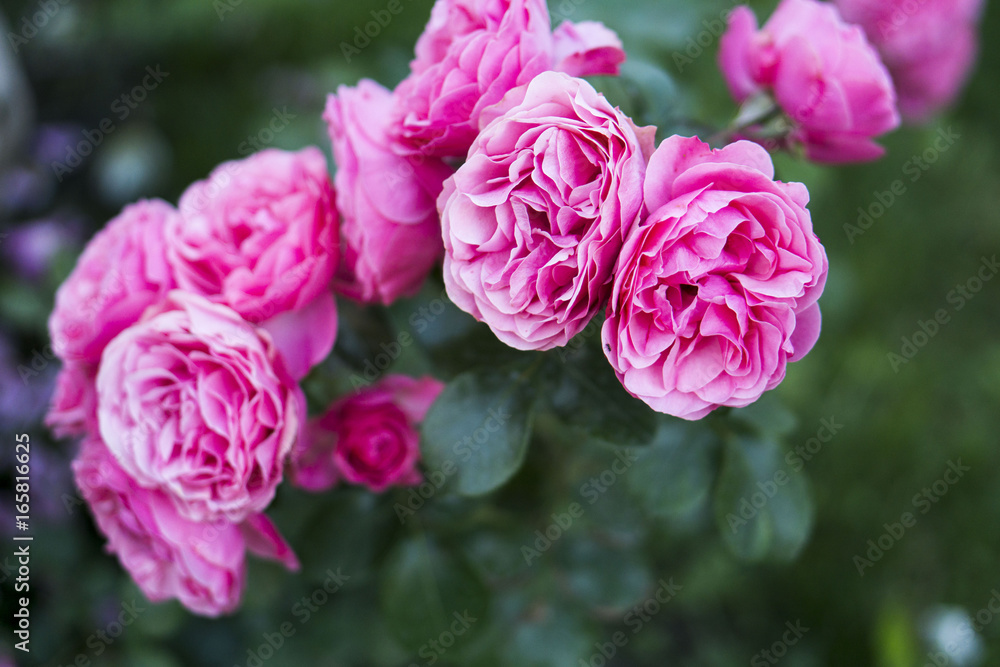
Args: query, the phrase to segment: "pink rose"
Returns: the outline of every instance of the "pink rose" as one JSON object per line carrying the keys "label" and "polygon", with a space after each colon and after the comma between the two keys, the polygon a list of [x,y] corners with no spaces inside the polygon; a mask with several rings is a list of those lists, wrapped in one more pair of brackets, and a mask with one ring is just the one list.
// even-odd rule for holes
{"label": "pink rose", "polygon": [[176,284],[164,253],[164,230],[169,221],[179,217],[174,208],[161,200],[145,200],[128,206],[91,240],[78,260],[74,270],[56,292],[55,307],[49,321],[49,329],[55,353],[62,359],[97,362],[106,344],[116,335],[139,319],[146,308],[161,299]]}
{"label": "pink rose", "polygon": [[506,97],[502,103],[484,113],[485,127],[470,150],[468,160],[447,183],[439,201],[445,246],[444,279],[449,297],[462,309],[488,324],[501,341],[515,348],[542,350],[565,345],[600,310],[610,291],[614,265],[626,236],[637,222],[642,209],[642,186],[648,154],[652,151],[652,128],[640,131],[588,83],[561,73],[547,72]]}
{"label": "pink rose", "polygon": [[435,203],[444,181],[453,171],[437,158],[419,159],[397,155],[392,150],[389,135],[392,119],[394,98],[388,90],[371,80],[362,80],[356,88],[341,86],[336,95],[329,96],[324,118],[328,124],[337,169],[336,184],[339,194],[338,205],[342,218],[341,230],[343,254],[334,285],[340,293],[363,302],[389,304],[398,298],[416,293],[443,252],[440,229]]}
{"label": "pink rose", "polygon": [[793,125],[789,141],[803,146],[809,159],[821,162],[837,163],[872,160],[882,155],[885,150],[872,139],[894,129],[900,124],[892,82],[876,51],[859,27],[845,24],[834,6],[814,0],[783,0],[763,29],[758,31],[756,17],[748,7],[738,7],[730,16],[728,29],[720,41],[719,62],[731,92],[739,103],[765,91],[772,94]]}
{"label": "pink rose", "polygon": [[333,345],[337,324],[330,283],[338,257],[338,230],[334,193],[323,154],[312,146],[296,153],[269,149],[239,161],[225,163],[216,168],[207,180],[196,182],[185,191],[180,200],[181,216],[167,225],[167,255],[176,272],[178,286],[231,307],[250,322],[267,327],[267,321],[282,314],[296,313],[297,324],[282,330],[298,335],[291,340],[276,340],[293,374],[299,378],[328,354]]}
{"label": "pink rose", "polygon": [[480,115],[484,109],[500,101],[507,92],[528,82],[544,71],[557,70],[580,76],[617,74],[625,56],[621,42],[614,32],[597,22],[563,23],[553,34],[545,0],[437,0],[430,20],[418,42],[410,76],[396,88],[400,106],[396,113],[394,137],[404,150],[424,155],[464,157],[478,132]]}
{"label": "pink rose", "polygon": [[616,33],[599,22],[587,21],[576,23],[565,21],[554,32],[554,70],[564,72],[572,76],[583,76],[606,75],[617,76],[620,72],[620,66],[627,58],[622,44]]}
{"label": "pink rose", "polygon": [[765,149],[744,140],[714,151],[697,139],[674,136],[664,141],[650,160],[644,187],[648,216],[623,248],[602,334],[606,355],[626,390],[659,411],[686,419],[699,419],[721,405],[741,407],[752,403],[783,380],[787,362],[801,359],[813,346],[821,330],[818,300],[825,284],[828,266],[825,250],[813,232],[805,185],[774,181],[773,165]]}
{"label": "pink rose", "polygon": [[878,49],[894,81],[902,114],[909,121],[920,123],[954,101],[972,69],[978,46],[978,24],[985,3],[981,0],[835,0],[846,21],[861,25],[870,40]]}
{"label": "pink rose", "polygon": [[[409,151],[430,156],[463,156],[478,133],[479,117],[483,109],[500,101],[507,92],[551,68],[553,60],[553,40],[548,11],[544,0],[502,0],[471,2],[467,0],[439,0],[433,11],[428,37],[422,37],[417,59],[411,66],[411,73],[396,90],[400,103],[396,127],[396,139]],[[440,27],[443,15],[458,17],[455,27]]]}
{"label": "pink rose", "polygon": [[163,492],[142,487],[129,477],[98,438],[87,438],[72,466],[77,484],[101,531],[108,539],[108,551],[115,554],[146,596],[154,602],[175,598],[193,612],[207,616],[216,616],[233,611],[239,604],[245,580],[245,553],[248,547],[258,555],[275,558],[293,570],[299,568],[296,559],[268,519],[260,514],[241,526],[224,521],[208,523],[194,522],[179,515],[174,505]]}
{"label": "pink rose", "polygon": [[416,466],[419,458],[419,435],[416,429],[445,385],[430,377],[418,379],[392,374],[376,384],[338,401],[321,417],[310,422],[307,436],[301,440],[293,459],[294,484],[312,491],[321,491],[331,488],[340,477],[353,484],[363,484],[378,492],[392,485],[418,484],[421,478]]}
{"label": "pink rose", "polygon": [[44,422],[58,438],[97,433],[97,400],[95,383],[97,372],[97,365],[84,362],[66,361],[57,376],[55,388],[50,407]]}
{"label": "pink rose", "polygon": [[143,486],[165,490],[183,516],[196,521],[224,517],[236,523],[268,506],[282,477],[283,467],[304,422],[305,404],[300,388],[287,372],[268,334],[241,319],[235,311],[186,292],[174,291],[162,307],[148,312],[144,320],[123,332],[107,346],[97,378],[98,418],[101,436],[122,467]]}

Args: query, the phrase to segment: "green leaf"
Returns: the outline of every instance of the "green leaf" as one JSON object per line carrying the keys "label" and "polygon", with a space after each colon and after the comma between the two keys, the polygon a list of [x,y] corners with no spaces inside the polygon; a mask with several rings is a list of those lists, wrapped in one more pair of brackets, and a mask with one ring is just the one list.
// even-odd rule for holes
{"label": "green leaf", "polygon": [[[489,605],[488,591],[482,581],[460,555],[446,550],[428,538],[420,537],[401,542],[389,556],[383,571],[380,592],[380,601],[385,621],[390,631],[406,650],[416,653],[431,640],[436,640],[458,622],[462,635],[475,633],[478,627],[486,627],[488,622],[484,621]],[[457,644],[464,640],[458,635]]]}
{"label": "green leaf", "polygon": [[804,476],[788,468],[784,463],[781,450],[776,441],[769,438],[757,438],[737,437],[727,443],[722,467],[715,492],[715,509],[716,521],[725,543],[735,555],[746,560],[757,561],[767,559],[786,561],[794,559],[805,544],[811,529],[813,514],[812,502]]}
{"label": "green leaf", "polygon": [[534,413],[534,389],[529,385],[527,372],[484,369],[464,373],[448,384],[430,410],[422,425],[422,452],[426,466],[431,470],[443,472],[454,479],[450,487],[463,496],[476,496],[489,493],[504,484],[516,473],[523,463],[530,436]]}
{"label": "green leaf", "polygon": [[647,511],[654,515],[671,515],[680,514],[690,510],[705,500],[709,493],[713,479],[712,455],[715,449],[715,438],[711,431],[699,424],[689,426],[677,424],[662,423],[651,446],[637,450],[638,460],[627,478],[630,491],[640,500]]}
{"label": "green leaf", "polygon": [[746,407],[733,410],[729,413],[728,418],[754,428],[758,432],[776,437],[785,436],[793,432],[798,426],[798,417],[782,403],[775,392],[767,392],[758,401]]}
{"label": "green leaf", "polygon": [[650,443],[656,432],[658,415],[640,400],[629,395],[618,380],[603,353],[593,348],[582,348],[571,353],[562,369],[562,377],[550,400],[553,410],[562,421],[590,437],[619,446],[644,446]]}
{"label": "green leaf", "polygon": [[574,539],[562,553],[562,564],[566,571],[566,583],[572,593],[589,606],[609,610],[623,611],[635,604],[642,601],[651,583],[650,573],[638,551],[632,547],[623,548],[606,544],[593,539]]}

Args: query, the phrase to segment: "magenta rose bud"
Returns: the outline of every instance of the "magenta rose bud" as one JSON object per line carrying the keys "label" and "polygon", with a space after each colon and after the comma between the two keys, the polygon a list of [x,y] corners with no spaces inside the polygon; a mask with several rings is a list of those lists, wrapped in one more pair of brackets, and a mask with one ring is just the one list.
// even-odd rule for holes
{"label": "magenta rose bud", "polygon": [[176,285],[164,251],[164,233],[170,220],[179,218],[175,208],[159,200],[145,200],[128,206],[89,242],[72,272],[56,292],[54,309],[48,323],[54,352],[62,359],[97,363],[105,346],[113,337],[138,320],[147,307],[161,300],[167,292]]}
{"label": "magenta rose bud", "polygon": [[97,365],[85,362],[66,361],[56,379],[55,388],[48,413],[45,418],[45,422],[55,435],[60,438],[98,433],[96,384]]}
{"label": "magenta rose bud", "polygon": [[357,87],[340,86],[336,95],[329,96],[324,118],[327,122],[337,168],[335,179],[338,193],[338,207],[342,216],[341,229],[342,257],[333,285],[338,292],[361,302],[389,304],[401,297],[415,294],[443,253],[436,201],[444,181],[453,172],[442,160],[432,158],[424,159],[402,156],[393,152],[390,136],[394,98],[388,90],[371,80],[362,80]]}
{"label": "magenta rose bud", "polygon": [[901,111],[907,121],[921,123],[952,103],[960,92],[971,71],[978,48],[978,25],[985,2],[980,0],[835,0],[845,20],[862,26],[871,42],[876,46],[894,81]]}
{"label": "magenta rose bud", "polygon": [[395,89],[399,101],[394,136],[402,149],[425,156],[463,157],[478,133],[480,115],[485,108],[500,101],[507,92],[553,67],[554,47],[549,15],[544,0],[437,0],[431,19],[417,46],[417,57],[411,64],[411,74]]}
{"label": "magenta rose bud", "polygon": [[337,324],[330,284],[338,258],[338,227],[334,193],[323,154],[312,146],[294,153],[270,148],[239,161],[225,163],[216,168],[207,180],[196,182],[183,193],[179,205],[181,216],[167,226],[167,255],[175,271],[179,287],[231,307],[250,322],[267,327],[270,320],[281,315],[298,320],[295,326],[284,326],[281,331],[299,334],[294,339],[275,338],[294,375],[299,378],[328,354],[333,345]]}
{"label": "magenta rose bud", "polygon": [[700,419],[719,406],[746,407],[783,380],[787,362],[801,359],[815,344],[820,330],[819,300],[829,268],[824,248],[813,232],[805,185],[775,182],[772,161],[763,147],[742,140],[714,152],[698,139],[673,136],[664,141],[650,160],[644,188],[649,215],[627,241],[622,252],[602,334],[605,353],[626,390],[660,412],[687,419]]}
{"label": "magenta rose bud", "polygon": [[118,336],[106,348],[97,378],[99,428],[102,438],[123,468],[143,486],[161,489],[171,497],[182,516],[194,520],[224,518],[237,523],[268,506],[282,477],[283,467],[304,422],[305,402],[301,390],[286,370],[268,333],[244,321],[231,309],[191,294],[174,290],[162,307],[149,311],[144,319]]}
{"label": "magenta rose bud", "polygon": [[447,183],[439,201],[445,247],[444,278],[449,297],[461,308],[489,326],[501,341],[518,349],[544,350],[564,345],[587,325],[609,295],[615,262],[624,241],[642,212],[642,184],[652,143],[651,127],[640,131],[588,83],[561,73],[547,72],[507,96],[502,103],[484,113],[485,126],[470,151],[468,160]]}
{"label": "magenta rose bud", "polygon": [[350,483],[364,485],[379,493],[390,486],[417,484],[421,478],[416,466],[419,459],[419,434],[416,429],[445,385],[430,377],[418,379],[392,374],[375,385],[363,389],[337,402],[322,416],[310,422],[306,436],[296,449],[293,462],[293,483],[310,491],[321,491],[331,488],[341,478]]}
{"label": "magenta rose bud", "polygon": [[783,0],[764,27],[758,30],[756,17],[747,6],[738,7],[730,16],[728,29],[720,41],[719,63],[732,95],[741,103],[753,96],[765,93],[772,95],[791,123],[790,142],[803,147],[808,158],[818,162],[837,163],[866,161],[880,157],[885,151],[873,139],[898,127],[900,120],[892,81],[875,48],[869,43],[861,29],[844,22],[833,5],[815,0]]}
{"label": "magenta rose bud", "polygon": [[72,463],[76,483],[100,530],[108,539],[107,551],[116,554],[122,565],[150,601],[157,602],[173,598],[195,613],[213,617],[233,611],[239,604],[245,581],[245,553],[248,548],[259,555],[276,559],[292,569],[297,569],[297,562],[287,546],[267,519],[259,514],[241,526],[226,521],[200,522],[192,521],[181,516],[169,498],[162,491],[144,488],[131,479],[97,437],[85,439],[78,457]]}

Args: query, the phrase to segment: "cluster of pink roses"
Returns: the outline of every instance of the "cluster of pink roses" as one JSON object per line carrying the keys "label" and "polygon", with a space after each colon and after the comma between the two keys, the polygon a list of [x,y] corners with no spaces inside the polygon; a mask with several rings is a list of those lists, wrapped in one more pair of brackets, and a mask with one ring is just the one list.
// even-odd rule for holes
{"label": "cluster of pink roses", "polygon": [[64,362],[47,422],[58,435],[83,436],[81,451],[73,466],[77,483],[112,551],[152,601],[174,597],[195,612],[211,616],[235,609],[243,593],[246,551],[297,569],[297,558],[265,514],[289,465],[298,486],[318,490],[330,488],[340,479],[377,488],[419,481],[416,425],[442,387],[436,380],[393,376],[332,407],[329,414],[308,424],[305,399],[297,382],[330,353],[336,336],[337,319],[331,283],[340,258],[338,212],[325,158],[316,148],[295,153],[267,150],[240,162],[226,163],[182,194],[178,209],[162,201],[143,201],[128,207],[92,240],[57,295],[50,326],[54,350]]}
{"label": "cluster of pink roses", "polygon": [[[616,74],[625,57],[619,37],[599,23],[568,23],[552,28],[544,0],[437,0],[407,77],[393,92],[368,79],[330,96],[325,112],[337,170],[332,184],[320,150],[268,151],[219,167],[184,193],[177,208],[159,200],[131,204],[92,240],[58,294],[50,325],[54,349],[64,363],[48,421],[56,433],[84,438],[74,469],[78,484],[112,550],[152,601],[174,596],[195,612],[212,615],[234,609],[243,589],[246,550],[297,568],[293,552],[264,514],[287,470],[294,484],[321,491],[342,480],[380,489],[419,482],[417,426],[443,388],[437,380],[393,376],[339,401],[310,423],[298,381],[331,352],[338,329],[334,292],[363,303],[386,304],[415,293],[440,261],[449,298],[514,348],[537,351],[565,345],[604,309],[602,348],[625,388],[657,411],[698,420],[719,406],[746,406],[783,380],[787,363],[803,357],[817,341],[828,259],[812,227],[805,185],[776,181],[769,153],[745,139],[714,149],[697,138],[670,136],[655,146],[655,127],[639,128],[580,76]],[[785,0],[761,31],[747,8],[735,11],[721,45],[720,64],[735,98],[768,112],[737,128],[738,135],[802,148],[814,160],[840,162],[875,158],[882,149],[872,140],[899,124],[893,79],[862,29],[843,22],[834,5],[811,0]],[[956,86],[919,90],[928,74],[905,53],[910,28],[923,29],[930,19],[918,16],[875,41],[905,85],[908,115],[919,116],[950,98]],[[973,22],[975,0],[949,15],[965,27]],[[865,26],[885,20],[841,1]]]}

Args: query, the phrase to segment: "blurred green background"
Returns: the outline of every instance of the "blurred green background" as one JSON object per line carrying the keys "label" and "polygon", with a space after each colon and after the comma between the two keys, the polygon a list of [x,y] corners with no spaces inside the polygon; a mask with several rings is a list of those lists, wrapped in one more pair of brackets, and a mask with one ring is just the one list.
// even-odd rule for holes
{"label": "blurred green background", "polygon": [[[386,2],[301,0],[48,0],[56,9],[34,36],[0,46],[0,419],[2,632],[0,654],[12,655],[13,503],[11,486],[14,433],[28,432],[33,443],[32,654],[15,657],[21,665],[251,666],[257,664],[404,667],[415,665],[667,665],[910,666],[1000,664],[1000,591],[1000,281],[989,281],[969,297],[955,295],[1000,251],[1000,88],[1000,15],[987,8],[979,64],[958,107],[924,128],[903,128],[884,140],[889,152],[879,163],[843,168],[820,167],[777,156],[779,178],[809,185],[814,224],[831,257],[821,340],[758,412],[782,436],[780,454],[807,446],[828,419],[841,426],[831,440],[778,464],[796,481],[778,494],[809,484],[786,511],[812,526],[806,545],[750,561],[733,553],[703,488],[666,512],[628,492],[640,483],[614,484],[591,507],[580,487],[613,461],[613,451],[564,437],[557,425],[541,423],[525,469],[496,498],[472,502],[441,494],[401,526],[392,506],[408,499],[405,489],[378,496],[346,488],[318,498],[283,488],[272,514],[304,563],[300,575],[251,560],[245,604],[237,615],[214,621],[191,616],[177,604],[149,605],[102,545],[87,513],[76,503],[69,472],[72,444],[52,441],[40,424],[57,366],[46,354],[46,322],[53,294],[88,238],[127,202],[144,195],[170,200],[220,162],[246,154],[246,142],[291,149],[314,143],[329,151],[320,116],[327,93],[367,76],[392,87],[401,79],[432,4],[427,0],[402,0],[403,11],[347,61],[343,48]],[[599,81],[614,104],[668,132],[723,126],[735,112],[715,65],[719,16],[731,3],[688,0],[561,0],[549,4],[555,19],[601,19],[620,34],[631,59],[623,81]],[[528,567],[520,550],[575,501],[585,506],[583,519]],[[2,1],[3,34],[25,35],[22,20],[41,10],[39,2]],[[948,317],[905,364],[889,361],[942,308]],[[302,601],[339,570],[350,578],[304,619]],[[144,609],[113,643],[97,638],[134,598]],[[477,618],[460,636],[446,637],[452,611]],[[441,292],[433,280],[425,295],[394,310],[405,315]],[[96,147],[76,165],[71,148],[89,135]],[[760,539],[773,539],[788,529],[777,512]],[[669,602],[651,604],[662,582],[680,585]],[[266,648],[287,621],[294,630],[275,652]],[[885,537],[907,511],[915,518],[900,537]],[[844,227],[858,224],[859,208],[874,216],[859,236]],[[949,463],[969,468],[953,483],[943,482]],[[354,307],[343,307],[348,324],[363,317]],[[717,481],[717,457],[703,487]],[[774,4],[751,3],[763,17]],[[57,178],[53,162],[73,167]],[[678,466],[699,475],[699,463]],[[888,194],[898,179],[904,194]]]}

